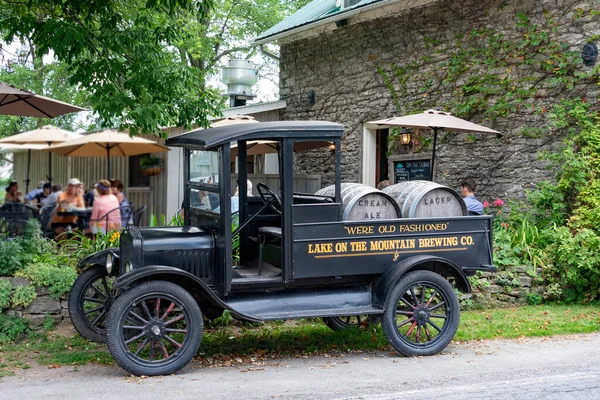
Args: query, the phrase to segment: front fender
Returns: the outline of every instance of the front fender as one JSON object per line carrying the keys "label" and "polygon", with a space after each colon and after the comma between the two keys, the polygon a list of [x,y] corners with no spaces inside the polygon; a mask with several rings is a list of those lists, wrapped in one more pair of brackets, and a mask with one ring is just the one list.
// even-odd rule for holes
{"label": "front fender", "polygon": [[411,271],[418,270],[429,270],[437,273],[443,276],[453,276],[457,286],[463,293],[471,293],[471,287],[467,277],[463,270],[451,261],[440,257],[427,255],[420,255],[407,258],[395,265],[381,278],[376,282],[373,291],[373,304],[380,307],[384,307],[387,294],[394,286],[402,276]]}
{"label": "front fender", "polygon": [[90,255],[79,261],[76,268],[79,273],[83,272],[91,267],[95,265],[106,265],[106,255],[110,252],[119,257],[119,248],[109,248],[97,252]]}
{"label": "front fender", "polygon": [[189,291],[191,287],[199,290],[207,301],[216,306],[230,311],[236,318],[253,322],[265,322],[261,319],[250,316],[239,312],[229,306],[218,297],[205,282],[198,278],[194,275],[180,269],[168,266],[156,265],[152,265],[137,269],[120,277],[115,281],[114,286],[116,289],[123,290],[128,288],[140,281],[153,280],[166,280],[177,284]]}

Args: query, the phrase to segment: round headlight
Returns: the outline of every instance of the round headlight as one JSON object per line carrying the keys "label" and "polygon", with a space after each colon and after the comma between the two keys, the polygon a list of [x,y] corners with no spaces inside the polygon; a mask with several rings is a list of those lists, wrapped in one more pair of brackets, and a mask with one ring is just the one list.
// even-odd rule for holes
{"label": "round headlight", "polygon": [[106,268],[108,275],[110,275],[112,271],[113,265],[113,254],[109,252],[106,257]]}

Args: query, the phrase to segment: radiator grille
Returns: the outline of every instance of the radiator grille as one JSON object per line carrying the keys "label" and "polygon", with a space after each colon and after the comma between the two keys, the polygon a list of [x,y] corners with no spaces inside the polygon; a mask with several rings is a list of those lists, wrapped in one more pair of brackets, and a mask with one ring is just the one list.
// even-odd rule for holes
{"label": "radiator grille", "polygon": [[212,265],[212,250],[179,250],[177,251],[163,251],[148,253],[145,254],[144,265],[162,265],[175,267],[190,273],[208,283],[212,283],[213,276]]}

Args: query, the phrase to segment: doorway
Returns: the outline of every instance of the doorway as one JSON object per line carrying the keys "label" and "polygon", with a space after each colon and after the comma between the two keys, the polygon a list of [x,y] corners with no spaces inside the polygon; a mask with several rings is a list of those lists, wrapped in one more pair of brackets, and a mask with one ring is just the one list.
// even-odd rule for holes
{"label": "doorway", "polygon": [[377,185],[381,181],[389,179],[388,166],[388,143],[389,129],[378,129],[376,132],[376,158],[375,181]]}

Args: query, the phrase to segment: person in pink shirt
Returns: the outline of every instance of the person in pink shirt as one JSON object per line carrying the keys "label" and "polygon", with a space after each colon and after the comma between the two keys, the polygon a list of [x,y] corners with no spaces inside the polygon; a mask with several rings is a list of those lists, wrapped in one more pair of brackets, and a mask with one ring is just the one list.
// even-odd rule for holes
{"label": "person in pink shirt", "polygon": [[89,232],[96,233],[101,232],[105,233],[122,228],[121,227],[121,216],[119,208],[119,199],[113,194],[112,194],[110,182],[106,180],[101,180],[96,184],[96,188],[99,195],[95,200],[93,204],[92,213],[90,219],[90,223]]}

